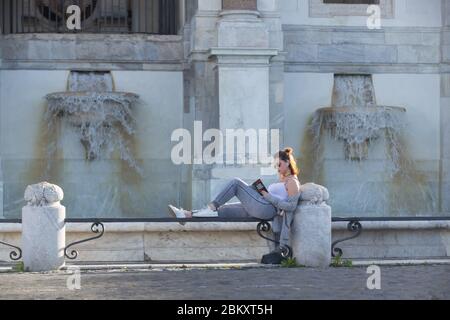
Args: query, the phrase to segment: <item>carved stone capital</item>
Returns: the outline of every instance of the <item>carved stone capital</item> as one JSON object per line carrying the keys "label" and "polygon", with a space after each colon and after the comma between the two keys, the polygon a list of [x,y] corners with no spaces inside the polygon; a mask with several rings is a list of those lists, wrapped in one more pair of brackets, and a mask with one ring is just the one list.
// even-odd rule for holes
{"label": "carved stone capital", "polygon": [[42,207],[47,206],[51,206],[59,203],[63,199],[64,195],[63,190],[59,186],[51,184],[47,182],[42,182],[37,184],[28,186],[25,191],[24,198],[27,202],[29,206]]}

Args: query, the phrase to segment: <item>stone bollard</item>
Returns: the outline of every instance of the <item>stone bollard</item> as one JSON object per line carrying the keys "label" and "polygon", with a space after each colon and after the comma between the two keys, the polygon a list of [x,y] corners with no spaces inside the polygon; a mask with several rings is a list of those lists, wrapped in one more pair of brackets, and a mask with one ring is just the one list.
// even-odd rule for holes
{"label": "stone bollard", "polygon": [[294,220],[291,231],[292,231],[291,240],[294,258],[296,258],[297,263],[309,267],[329,267],[331,262],[332,228],[332,212],[331,207],[327,205],[325,201],[329,199],[328,191],[326,188],[313,184],[308,184],[303,186],[304,190],[301,203],[295,213]]}
{"label": "stone bollard", "polygon": [[64,266],[65,232],[65,207],[59,203],[64,198],[63,190],[57,186],[45,182],[27,187],[25,193],[25,200],[29,203],[22,210],[22,246],[24,267],[26,271],[35,272],[53,271],[59,269]]}

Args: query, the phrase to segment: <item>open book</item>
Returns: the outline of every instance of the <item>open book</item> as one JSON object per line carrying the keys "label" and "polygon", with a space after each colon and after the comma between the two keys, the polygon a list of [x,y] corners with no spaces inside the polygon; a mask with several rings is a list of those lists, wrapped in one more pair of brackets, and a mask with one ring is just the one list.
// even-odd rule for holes
{"label": "open book", "polygon": [[253,188],[259,192],[261,195],[263,191],[268,192],[268,191],[261,179],[259,179],[252,184]]}

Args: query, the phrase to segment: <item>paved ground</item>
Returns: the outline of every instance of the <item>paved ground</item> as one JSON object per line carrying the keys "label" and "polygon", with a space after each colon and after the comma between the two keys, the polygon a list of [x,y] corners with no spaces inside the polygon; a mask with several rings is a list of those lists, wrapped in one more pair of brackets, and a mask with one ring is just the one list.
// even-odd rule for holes
{"label": "paved ground", "polygon": [[368,273],[366,267],[342,268],[331,268],[324,270],[300,268],[296,269],[274,268],[254,268],[238,270],[233,269],[223,270],[192,270],[102,271],[81,272],[81,290],[71,290],[67,289],[68,272],[43,274],[0,273],[0,299],[169,299],[192,299],[196,300],[221,299],[274,299],[278,300],[291,299],[450,299],[450,265],[430,266],[381,267],[381,290],[367,290]]}

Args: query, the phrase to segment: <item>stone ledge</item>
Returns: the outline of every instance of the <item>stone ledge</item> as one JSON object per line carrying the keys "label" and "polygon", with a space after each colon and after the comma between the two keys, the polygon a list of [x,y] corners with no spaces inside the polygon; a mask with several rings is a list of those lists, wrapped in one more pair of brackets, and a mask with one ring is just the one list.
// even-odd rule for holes
{"label": "stone ledge", "polygon": [[[105,223],[105,232],[122,233],[145,232],[187,232],[192,231],[196,232],[247,231],[256,231],[257,223],[249,222],[235,222],[231,223],[223,222],[219,222],[209,223],[211,222],[198,223],[192,222],[183,226],[178,223]],[[362,221],[363,230],[411,230],[450,229],[450,221],[406,221],[384,222]],[[91,223],[68,223],[66,229],[68,233],[90,233]],[[5,233],[21,233],[21,224],[10,223],[0,224],[0,234]],[[333,222],[332,229],[338,231],[347,230],[348,222]]]}
{"label": "stone ledge", "polygon": [[422,265],[450,265],[450,259],[441,259],[399,259],[371,260],[367,260],[353,261],[353,266],[368,266],[372,265],[385,266],[399,266]]}
{"label": "stone ledge", "polygon": [[209,52],[210,57],[216,57],[219,65],[226,66],[231,66],[247,68],[260,67],[268,67],[272,58],[278,55],[278,49],[266,48],[244,48],[223,47],[219,48],[211,48]]}
{"label": "stone ledge", "polygon": [[221,17],[230,18],[237,22],[240,18],[240,16],[245,17],[255,18],[259,18],[261,15],[259,11],[249,10],[224,10],[219,13],[219,17]]}
{"label": "stone ledge", "polygon": [[[101,239],[76,246],[79,251],[79,258],[76,262],[91,261],[109,261],[113,262],[134,261],[138,262],[149,261],[183,261],[204,262],[257,260],[270,250],[269,244],[256,234],[256,223],[206,223],[189,223],[184,227],[176,223],[155,223],[105,224],[106,232]],[[360,237],[339,244],[338,247],[342,248],[346,259],[361,259],[398,258],[403,259],[448,257],[450,253],[450,221],[432,221],[430,222],[363,222],[363,231]],[[66,244],[93,236],[90,228],[92,223],[67,224],[67,235]],[[0,240],[21,246],[21,224],[6,224],[0,224]],[[347,222],[336,222],[332,224],[333,230],[332,235],[333,241],[347,237],[351,234],[347,229]],[[9,261],[10,248],[0,245],[0,260]]]}
{"label": "stone ledge", "polygon": [[105,34],[83,33],[74,34],[68,33],[25,33],[23,34],[11,34],[0,36],[0,39],[9,40],[41,40],[72,41],[76,40],[89,41],[95,41],[116,40],[129,41],[138,40],[162,42],[179,42],[183,40],[183,36],[179,35],[161,35],[141,34],[137,33],[131,34],[109,33]]}
{"label": "stone ledge", "polygon": [[361,73],[380,74],[385,73],[422,74],[437,74],[446,72],[450,72],[450,67],[437,63],[397,63],[393,64],[383,63],[349,63],[327,62],[309,62],[287,61],[285,63],[285,72],[288,73],[310,72],[321,73]]}
{"label": "stone ledge", "polygon": [[[384,222],[362,221],[361,223],[363,227],[363,233],[365,229],[366,230],[418,230],[441,229],[450,229],[450,221],[441,220],[443,221],[398,221]],[[333,230],[346,230],[347,228],[348,222],[334,222],[333,225]]]}
{"label": "stone ledge", "polygon": [[9,223],[3,223],[5,224],[0,224],[0,234],[5,233],[20,233],[22,230],[22,226],[21,224]]}
{"label": "stone ledge", "polygon": [[227,48],[211,48],[209,52],[211,56],[274,56],[278,55],[278,49],[264,48],[244,48],[240,47],[232,48],[234,47],[231,47]]}
{"label": "stone ledge", "polygon": [[[328,26],[320,25],[305,25],[287,24],[283,24],[281,29],[285,32],[296,31],[317,31],[330,32],[334,31],[343,32],[362,32],[370,34],[377,33],[430,33],[440,33],[443,28],[437,27],[416,27],[412,26],[410,27],[394,26],[384,27],[381,29],[375,29],[371,30],[364,26],[336,26],[332,25]],[[450,27],[447,29],[450,30]]]}
{"label": "stone ledge", "polygon": [[[215,223],[204,222],[200,223],[187,223],[184,227],[178,223],[105,223],[105,232],[125,233],[134,232],[186,232],[193,231],[197,232],[226,231],[256,231],[257,223]],[[91,224],[80,223],[78,224],[67,224],[67,230],[69,233],[74,232],[89,232]]]}
{"label": "stone ledge", "polygon": [[[207,222],[203,223],[187,223],[184,227],[178,223],[104,223],[106,233],[107,232],[121,233],[140,232],[177,232],[194,231],[198,232],[221,231],[256,231],[257,223],[249,222],[241,223],[243,222],[231,223],[216,222],[212,223]],[[68,223],[66,227],[67,233],[76,233],[91,232],[90,229],[92,223]],[[0,233],[21,233],[21,224],[9,223],[0,224]]]}
{"label": "stone ledge", "polygon": [[181,72],[187,68],[184,63],[185,62],[180,60],[168,61],[140,61],[136,62],[118,61],[105,62],[100,60],[99,61],[79,60],[55,61],[45,60],[39,61],[35,60],[31,61],[7,60],[0,64],[0,70],[21,70],[25,69],[30,70],[72,70],[74,69],[82,71],[84,70],[89,71],[94,70],[129,71],[170,71]]}

